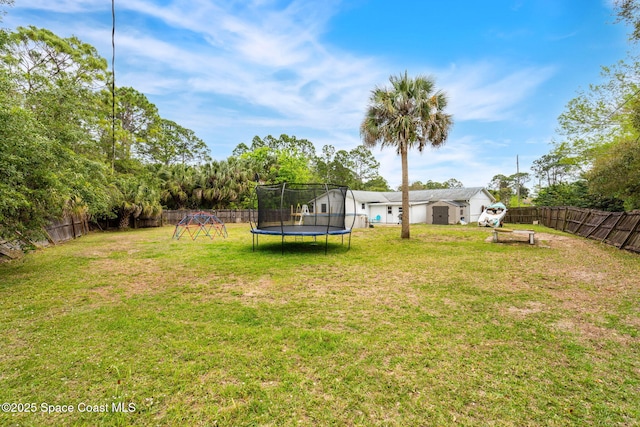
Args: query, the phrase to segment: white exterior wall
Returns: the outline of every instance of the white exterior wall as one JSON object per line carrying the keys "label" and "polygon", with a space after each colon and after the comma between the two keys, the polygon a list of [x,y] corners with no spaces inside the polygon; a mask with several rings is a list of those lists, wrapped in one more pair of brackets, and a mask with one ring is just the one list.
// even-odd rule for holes
{"label": "white exterior wall", "polygon": [[409,219],[411,224],[427,223],[427,211],[426,204],[418,204],[410,206],[410,215]]}
{"label": "white exterior wall", "polygon": [[[466,203],[462,207],[453,205],[442,200],[430,204],[418,203],[410,206],[410,220],[411,224],[422,223],[433,224],[433,215],[432,206],[449,206],[449,224],[457,224],[463,216],[466,223],[476,222],[482,212],[482,208],[487,206],[494,202],[485,191],[479,191]],[[367,223],[364,218],[366,217],[371,223],[376,224],[375,218],[379,215],[381,224],[398,224],[399,205],[396,203],[373,203],[356,201],[355,212],[357,218],[354,228],[365,227]],[[346,202],[347,223],[350,225],[353,219],[348,217],[354,215],[354,206],[352,194],[348,191]],[[392,214],[388,214],[388,206],[392,207]],[[467,202],[460,200],[459,203]],[[361,206],[364,202],[364,208]]]}
{"label": "white exterior wall", "polygon": [[483,207],[488,206],[494,202],[489,198],[485,192],[480,192],[475,195],[469,200],[469,209],[468,218],[465,214],[465,220],[468,222],[477,222],[481,213],[483,212]]}
{"label": "white exterior wall", "polygon": [[369,220],[373,222],[378,214],[380,217],[380,223],[386,223],[387,221],[387,209],[386,205],[369,205]]}

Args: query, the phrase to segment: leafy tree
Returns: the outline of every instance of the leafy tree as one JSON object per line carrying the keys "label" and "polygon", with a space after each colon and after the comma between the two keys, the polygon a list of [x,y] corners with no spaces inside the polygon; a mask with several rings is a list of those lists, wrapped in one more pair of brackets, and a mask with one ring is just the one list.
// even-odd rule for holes
{"label": "leafy tree", "polygon": [[561,162],[575,176],[588,171],[599,153],[599,148],[615,140],[638,137],[638,129],[635,123],[640,121],[640,100],[637,95],[640,91],[637,81],[640,74],[640,62],[627,63],[621,61],[613,67],[602,67],[603,84],[590,85],[588,91],[580,91],[577,97],[571,100],[558,120],[559,124],[558,132],[564,137],[561,143],[556,143],[552,155],[561,155]]}
{"label": "leafy tree", "polygon": [[156,173],[162,183],[161,188],[160,199],[162,204],[170,209],[184,209],[192,207],[198,207],[192,205],[192,200],[191,196],[196,186],[198,179],[195,167],[187,165],[178,164],[163,167]]}
{"label": "leafy tree", "polygon": [[331,145],[325,145],[322,149],[323,156],[315,158],[315,167],[317,176],[321,178],[324,182],[333,183],[338,183],[349,186],[355,189],[356,177],[354,170],[354,163],[350,157],[350,153],[345,150],[340,150],[336,151],[335,147]]}
{"label": "leafy tree", "polygon": [[379,173],[380,163],[375,158],[369,148],[363,145],[360,145],[349,151],[348,155],[350,162],[350,167],[353,173],[355,182],[350,185],[355,189],[362,189],[366,183],[379,177]]}
{"label": "leafy tree", "polygon": [[[442,183],[429,180],[425,183],[418,181],[413,182],[409,187],[410,190],[418,190],[437,189],[460,188],[464,187],[463,183],[451,177],[450,179]],[[402,188],[400,186],[399,190]]]}
{"label": "leafy tree", "polygon": [[276,174],[278,182],[295,182],[304,183],[312,181],[313,175],[310,166],[310,159],[300,152],[289,149],[279,151]]}
{"label": "leafy tree", "polygon": [[404,75],[390,77],[391,88],[377,88],[372,92],[365,117],[360,127],[360,133],[366,145],[372,147],[380,143],[381,147],[393,147],[400,156],[402,165],[402,200],[403,216],[401,238],[410,238],[409,203],[408,150],[416,147],[420,153],[428,146],[437,147],[445,143],[452,123],[452,117],[444,112],[447,102],[445,94],[435,90],[434,83],[431,79],[423,77],[409,78],[406,71]]}
{"label": "leafy tree", "polygon": [[624,206],[621,200],[614,198],[596,194],[589,190],[587,181],[583,179],[568,183],[557,183],[541,189],[533,200],[533,203],[538,206],[570,206],[608,211],[620,211],[624,210]]}
{"label": "leafy tree", "polygon": [[159,167],[156,172],[161,181],[161,202],[170,209],[215,209],[244,206],[248,204],[253,183],[249,179],[249,172],[242,160],[231,158],[226,160],[214,161],[201,165],[195,166],[178,164]]}
{"label": "leafy tree", "polygon": [[[0,63],[0,93],[3,123],[0,127],[0,168],[1,182],[0,199],[5,209],[0,208],[3,223],[9,229],[37,233],[40,227],[52,218],[58,217],[64,212],[81,212],[95,216],[106,215],[111,211],[111,201],[106,192],[106,181],[102,165],[78,154],[89,138],[92,108],[83,108],[90,103],[84,96],[92,96],[84,85],[87,79],[81,78],[68,79],[61,75],[52,76],[55,84],[44,84],[30,93],[24,93],[25,76],[19,67],[11,67],[12,60],[7,56],[16,46],[16,34],[11,34],[2,48],[3,59]],[[27,36],[37,38],[43,35],[34,29],[26,32]],[[52,44],[56,37],[49,37],[48,42]],[[37,70],[46,75],[43,67]],[[70,74],[76,75],[77,70]]]}
{"label": "leafy tree", "polygon": [[551,186],[563,183],[575,176],[576,171],[575,162],[573,162],[567,150],[566,144],[559,144],[549,153],[534,161],[531,168],[536,178],[538,178],[539,186]]}
{"label": "leafy tree", "polygon": [[106,60],[100,56],[94,47],[81,41],[77,37],[61,38],[49,30],[30,26],[28,27],[18,27],[16,31],[9,35],[9,41],[2,53],[2,60],[9,68],[12,75],[19,76],[18,84],[22,89],[22,93],[30,94],[50,87],[61,81],[67,81],[75,84],[80,87],[95,89],[105,85],[107,64]]}
{"label": "leafy tree", "polygon": [[96,133],[98,123],[100,104],[97,97],[97,90],[103,86],[106,79],[106,61],[99,56],[96,49],[74,37],[62,38],[45,29],[31,27],[18,27],[17,31],[9,34],[8,39],[0,51],[0,62],[7,71],[23,98],[23,104],[32,110],[37,120],[42,124],[46,136],[83,155],[95,156],[96,148],[93,137]]}
{"label": "leafy tree", "polygon": [[596,158],[593,168],[586,175],[592,192],[598,194],[607,194],[624,201],[624,207],[628,210],[640,209],[640,144],[639,139],[633,140],[620,140],[610,145],[601,155]]}
{"label": "leafy tree", "polygon": [[141,158],[152,163],[160,163],[166,165],[179,163],[184,164],[188,164],[199,163],[210,160],[208,147],[204,141],[197,137],[193,131],[185,128],[170,120],[159,118],[153,124],[147,138],[141,140],[137,147],[136,151]]}
{"label": "leafy tree", "polygon": [[[48,30],[31,27],[20,27],[14,32],[0,31],[0,218],[3,230],[36,231],[51,218],[58,217],[63,213],[85,213],[94,218],[107,217],[120,219],[120,227],[127,227],[131,218],[157,214],[160,208],[161,182],[141,161],[180,162],[184,163],[206,159],[206,145],[192,131],[160,117],[157,108],[142,94],[131,88],[118,88],[116,92],[116,138],[111,137],[111,116],[112,94],[104,85],[110,77],[106,69],[106,61],[98,55],[96,49],[74,37],[60,38]],[[194,206],[207,201],[198,197],[199,175],[189,185],[186,200]],[[235,196],[226,196],[226,200],[235,200]],[[177,191],[174,199],[182,201]],[[8,4],[7,0],[0,0],[0,4]],[[115,156],[113,143],[117,143]]]}
{"label": "leafy tree", "polygon": [[[331,145],[325,145],[322,149],[322,155],[317,157],[315,161],[316,175],[326,182],[337,183],[348,186],[353,189],[358,190],[364,189],[369,181],[375,181],[372,185],[377,187],[381,183],[379,173],[380,164],[375,158],[368,147],[360,145],[351,150],[337,150]],[[385,180],[384,188],[388,187]]]}
{"label": "leafy tree", "polygon": [[637,42],[640,38],[640,3],[636,0],[614,0],[614,4],[618,11],[617,13],[619,22],[626,22],[632,26],[633,30],[629,37],[630,41]]}
{"label": "leafy tree", "polygon": [[224,208],[234,208],[246,206],[250,198],[254,183],[250,179],[250,173],[243,162],[232,158],[226,160],[209,162],[201,167],[201,171],[207,182],[206,188],[208,192],[204,192],[204,199],[207,205],[205,207],[217,209]]}
{"label": "leafy tree", "polygon": [[143,176],[145,177],[123,174],[117,176],[113,185],[114,205],[119,221],[119,229],[129,228],[131,219],[141,217],[154,217],[160,214],[162,210],[160,203],[160,193],[151,176]]}
{"label": "leafy tree", "polygon": [[263,139],[255,135],[249,148],[245,143],[239,144],[233,151],[248,166],[253,174],[257,174],[263,182],[275,183],[282,182],[308,182],[315,178],[312,171],[312,164],[315,157],[315,148],[312,143],[305,139],[298,139],[294,136],[282,135],[277,139],[269,135]]}
{"label": "leafy tree", "polygon": [[512,177],[503,175],[504,174],[499,174],[494,176],[488,186],[489,189],[497,200],[502,202],[506,205],[509,205],[510,200],[514,193],[514,182]]}
{"label": "leafy tree", "polygon": [[377,176],[377,177],[370,180],[364,183],[362,190],[373,191],[390,191],[391,189],[386,179],[381,176]]}
{"label": "leafy tree", "polygon": [[45,136],[43,130],[31,112],[22,108],[13,86],[4,70],[0,70],[0,236],[15,238],[14,232],[31,233],[36,231],[45,224],[47,220],[61,213],[67,191],[56,174],[58,160],[56,155],[60,148]]}
{"label": "leafy tree", "polygon": [[461,182],[453,178],[450,178],[450,179],[444,182],[445,188],[464,188],[464,184]]}
{"label": "leafy tree", "polygon": [[305,139],[298,139],[297,137],[284,134],[281,134],[279,138],[276,138],[271,135],[261,138],[255,135],[249,148],[243,143],[239,144],[234,151],[234,153],[241,154],[259,149],[265,147],[277,152],[284,151],[295,153],[308,158],[311,159],[315,157],[315,147],[312,142]]}
{"label": "leafy tree", "polygon": [[[143,147],[146,141],[150,138],[156,124],[160,120],[158,111],[156,106],[148,100],[145,95],[130,87],[121,87],[116,89],[115,96],[115,103],[116,107],[115,112],[116,125],[115,142],[115,150],[111,155],[115,155],[114,161],[121,160],[128,160],[135,156],[143,158],[146,153]],[[111,142],[110,139],[110,129],[104,134],[109,135],[106,146]],[[111,101],[109,98],[108,102],[110,105]]]}
{"label": "leafy tree", "polygon": [[338,181],[334,179],[334,172],[332,169],[334,159],[336,152],[336,148],[332,145],[324,145],[322,148],[322,155],[316,157],[315,162],[316,172],[321,181],[329,183],[338,182]]}

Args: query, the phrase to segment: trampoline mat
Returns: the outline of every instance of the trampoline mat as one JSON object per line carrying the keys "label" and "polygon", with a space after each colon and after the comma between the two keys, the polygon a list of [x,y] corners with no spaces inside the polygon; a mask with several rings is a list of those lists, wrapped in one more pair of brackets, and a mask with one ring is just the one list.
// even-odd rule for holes
{"label": "trampoline mat", "polygon": [[352,230],[338,227],[317,226],[297,225],[288,225],[286,226],[272,226],[260,228],[254,228],[250,231],[255,234],[274,235],[297,236],[308,236],[349,234]]}

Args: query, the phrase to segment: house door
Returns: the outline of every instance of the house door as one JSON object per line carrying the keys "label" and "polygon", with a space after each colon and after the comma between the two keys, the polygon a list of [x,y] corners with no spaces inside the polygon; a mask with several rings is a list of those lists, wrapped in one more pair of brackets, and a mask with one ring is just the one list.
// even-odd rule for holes
{"label": "house door", "polygon": [[398,218],[394,219],[393,212],[393,207],[391,206],[387,206],[387,218],[386,223],[392,224],[398,222],[397,219]]}
{"label": "house door", "polygon": [[433,224],[438,224],[445,225],[449,224],[448,215],[449,217],[449,208],[446,206],[434,206],[433,209]]}

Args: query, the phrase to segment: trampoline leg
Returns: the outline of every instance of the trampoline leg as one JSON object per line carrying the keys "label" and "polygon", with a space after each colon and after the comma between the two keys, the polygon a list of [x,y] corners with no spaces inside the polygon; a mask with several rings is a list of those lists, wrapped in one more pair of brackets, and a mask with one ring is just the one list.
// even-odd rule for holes
{"label": "trampoline leg", "polygon": [[284,246],[285,238],[283,233],[282,237],[281,252],[283,256],[284,254]]}
{"label": "trampoline leg", "polygon": [[326,234],[325,237],[325,255],[327,255],[328,245],[328,234]]}

